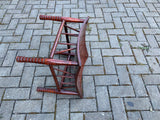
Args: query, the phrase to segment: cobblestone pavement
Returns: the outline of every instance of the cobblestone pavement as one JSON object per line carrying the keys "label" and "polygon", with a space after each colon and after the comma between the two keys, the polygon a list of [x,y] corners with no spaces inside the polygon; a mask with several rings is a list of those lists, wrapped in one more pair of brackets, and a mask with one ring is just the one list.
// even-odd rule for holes
{"label": "cobblestone pavement", "polygon": [[[0,0],[0,74],[0,120],[113,120],[160,120],[160,32],[160,0],[62,0],[4,0]],[[47,57],[51,46],[52,45],[59,26],[58,22],[46,21],[42,21],[37,17],[41,14],[60,16],[64,16],[78,18],[84,18],[90,15],[89,26],[87,32],[86,40],[89,56],[84,71],[83,83],[84,99],[74,96],[59,95],[43,93],[36,93],[36,86],[55,86],[49,70],[47,66],[24,63],[17,63],[14,58],[18,55]]]}

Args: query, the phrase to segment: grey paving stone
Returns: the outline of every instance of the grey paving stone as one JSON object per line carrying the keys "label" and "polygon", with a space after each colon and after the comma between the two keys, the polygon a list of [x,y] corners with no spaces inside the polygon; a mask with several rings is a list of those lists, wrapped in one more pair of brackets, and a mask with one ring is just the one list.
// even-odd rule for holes
{"label": "grey paving stone", "polygon": [[18,23],[18,19],[12,19],[10,23],[9,24],[8,29],[16,29],[16,27]]}
{"label": "grey paving stone", "polygon": [[101,51],[100,49],[91,49],[92,53],[92,57],[93,65],[102,65],[103,64],[102,60]]}
{"label": "grey paving stone", "polygon": [[5,43],[9,42],[11,43],[12,42],[20,42],[21,38],[21,36],[7,36],[3,37],[3,41],[4,43],[7,42]]}
{"label": "grey paving stone", "polygon": [[34,30],[33,36],[34,35],[51,35],[51,30]]}
{"label": "grey paving stone", "polygon": [[152,73],[160,73],[160,67],[158,62],[157,64],[157,59],[156,61],[155,57],[146,57],[147,60],[150,67]]}
{"label": "grey paving stone", "polygon": [[150,119],[155,120],[159,120],[160,116],[160,111],[156,111],[152,112],[148,111],[143,111],[141,112],[143,120],[152,120]]}
{"label": "grey paving stone", "polygon": [[7,44],[0,44],[0,58],[4,57],[5,56],[9,45]]}
{"label": "grey paving stone", "polygon": [[83,76],[84,75],[97,75],[104,74],[104,70],[103,66],[84,66]]}
{"label": "grey paving stone", "polygon": [[51,114],[28,114],[26,118],[26,120],[50,120],[54,119],[54,114],[53,113]]}
{"label": "grey paving stone", "polygon": [[[37,87],[44,87],[45,77],[34,77],[34,80],[30,82],[34,83],[32,85],[32,87],[30,97],[32,99],[42,99],[43,93],[41,92],[37,92]],[[32,77],[32,79],[33,79],[33,78]]]}
{"label": "grey paving stone", "polygon": [[158,89],[157,86],[147,86],[147,90],[149,94],[153,108],[153,109],[158,110],[160,109],[160,101],[159,103],[160,99],[160,94]]}
{"label": "grey paving stone", "polygon": [[95,84],[98,85],[118,85],[119,84],[118,81],[118,77],[115,75],[102,75],[100,76],[95,76]]}
{"label": "grey paving stone", "polygon": [[49,67],[36,67],[35,76],[42,76],[51,75],[51,73]]}
{"label": "grey paving stone", "polygon": [[131,86],[109,86],[109,92],[111,97],[134,97],[135,95],[134,94],[133,87]]}
{"label": "grey paving stone", "polygon": [[17,29],[16,27],[15,35],[22,35],[24,31],[25,27],[25,24],[18,24]]}
{"label": "grey paving stone", "polygon": [[112,98],[111,101],[113,116],[114,120],[119,120],[119,118],[124,119],[122,120],[127,120],[127,118],[126,114],[125,109],[122,98]]}
{"label": "grey paving stone", "polygon": [[0,104],[2,99],[4,93],[4,89],[2,88],[0,88]]}
{"label": "grey paving stone", "polygon": [[9,49],[28,49],[29,47],[29,43],[10,43]]}
{"label": "grey paving stone", "polygon": [[135,91],[136,96],[140,97],[141,96],[148,96],[146,90],[142,79],[141,76],[137,75],[132,75],[131,78],[133,86],[133,87]]}
{"label": "grey paving stone", "polygon": [[103,86],[103,87],[98,86],[97,88],[96,86],[96,92],[98,107],[98,111],[111,111],[109,97],[107,87]]}
{"label": "grey paving stone", "polygon": [[12,69],[11,74],[11,76],[21,76],[24,65],[24,63],[21,63],[15,62]]}
{"label": "grey paving stone", "polygon": [[112,116],[111,112],[99,112],[95,113],[86,113],[85,116],[85,120],[109,120],[113,119]]}
{"label": "grey paving stone", "polygon": [[150,110],[151,109],[151,105],[149,99],[147,98],[125,98],[125,103],[127,111],[128,110]]}
{"label": "grey paving stone", "polygon": [[40,45],[40,41],[41,39],[40,38],[42,37],[38,36],[33,36],[32,39],[30,47],[30,49],[39,49]]}
{"label": "grey paving stone", "polygon": [[40,100],[26,100],[24,101],[16,101],[13,113],[34,113],[32,112],[36,113],[39,113],[41,109],[41,107],[42,101]]}
{"label": "grey paving stone", "polygon": [[130,85],[131,83],[128,72],[126,66],[116,66],[118,75],[119,83],[122,85]]}
{"label": "grey paving stone", "polygon": [[118,40],[117,36],[111,35],[109,35],[109,39],[111,47],[112,48],[120,48],[120,44]]}
{"label": "grey paving stone", "polygon": [[43,99],[42,112],[55,112],[56,99],[56,95],[54,94],[49,93],[45,93]]}
{"label": "grey paving stone", "polygon": [[13,108],[14,102],[15,101],[3,101],[0,108],[1,120],[9,120],[11,116]]}
{"label": "grey paving stone", "polygon": [[149,67],[146,65],[128,65],[129,72],[132,74],[149,74],[150,72]]}
{"label": "grey paving stone", "polygon": [[129,43],[127,42],[120,42],[122,50],[124,55],[132,55],[132,51]]}
{"label": "grey paving stone", "polygon": [[132,33],[132,35],[119,35],[118,37],[121,42],[133,41],[137,41],[136,35],[135,37]]}
{"label": "grey paving stone", "polygon": [[108,36],[106,32],[106,30],[98,30],[99,36],[99,40],[102,41],[108,41],[108,37],[106,36]]}
{"label": "grey paving stone", "polygon": [[83,76],[83,93],[84,95],[83,96],[84,98],[95,97],[95,92],[94,83],[93,76]]}
{"label": "grey paving stone", "polygon": [[11,67],[0,67],[0,76],[10,76]]}
{"label": "grey paving stone", "polygon": [[57,100],[56,114],[56,120],[68,120],[69,118],[69,100],[65,99],[63,100]]}
{"label": "grey paving stone", "polygon": [[139,112],[127,112],[128,116],[128,120],[142,120],[141,116]]}
{"label": "grey paving stone", "polygon": [[160,84],[159,78],[160,80],[160,75],[144,75],[141,77],[143,77],[145,84],[156,84],[154,85],[159,84]]}
{"label": "grey paving stone", "polygon": [[32,37],[33,30],[25,30],[23,35],[22,42],[30,42],[30,41]]}
{"label": "grey paving stone", "polygon": [[135,61],[134,57],[114,57],[115,63],[118,64],[136,64]]}
{"label": "grey paving stone", "polygon": [[15,51],[8,51],[3,63],[2,66],[12,66],[15,60],[15,57],[17,52]]}
{"label": "grey paving stone", "polygon": [[96,100],[94,99],[74,99],[70,101],[70,108],[71,112],[77,112],[81,111],[82,112],[97,111],[96,104]]}
{"label": "grey paving stone", "polygon": [[20,77],[0,77],[0,84],[1,82],[0,87],[18,87],[20,81]]}
{"label": "grey paving stone", "polygon": [[122,54],[121,49],[102,49],[102,56],[121,56]]}
{"label": "grey paving stone", "polygon": [[8,100],[13,99],[29,99],[30,89],[31,88],[7,88],[5,91],[4,98],[2,99],[10,99]]}
{"label": "grey paving stone", "polygon": [[110,48],[109,43],[110,42],[91,42],[91,48]]}
{"label": "grey paving stone", "polygon": [[112,57],[103,57],[103,60],[106,74],[116,74],[116,71],[114,62]]}
{"label": "grey paving stone", "polygon": [[83,120],[83,113],[71,113],[70,115],[70,119],[73,120]]}
{"label": "grey paving stone", "polygon": [[49,53],[49,45],[51,44],[47,43],[41,43],[39,53],[39,57],[48,57]]}
{"label": "grey paving stone", "polygon": [[158,48],[158,44],[154,36],[155,35],[146,35],[146,37],[149,43],[150,47],[154,48]]}
{"label": "grey paving stone", "polygon": [[12,116],[11,120],[25,120],[25,114],[16,114],[12,115]]}
{"label": "grey paving stone", "polygon": [[147,64],[145,57],[141,49],[133,49],[133,52],[135,56],[135,58],[138,64]]}
{"label": "grey paving stone", "polygon": [[125,34],[124,29],[108,29],[107,31],[109,35],[124,35]]}
{"label": "grey paving stone", "polygon": [[36,67],[25,67],[22,75],[20,86],[23,87],[27,87],[31,86],[34,74],[35,68]]}

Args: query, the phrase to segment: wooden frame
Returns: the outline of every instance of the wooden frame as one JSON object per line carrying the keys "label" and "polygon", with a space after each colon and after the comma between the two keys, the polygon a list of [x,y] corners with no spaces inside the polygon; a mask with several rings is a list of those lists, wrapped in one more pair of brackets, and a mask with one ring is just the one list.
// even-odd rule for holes
{"label": "wooden frame", "polygon": [[[88,16],[86,19],[80,19],[67,17],[49,16],[44,15],[40,15],[39,17],[41,20],[45,20],[60,21],[61,23],[55,40],[52,48],[51,51],[49,58],[26,57],[21,56],[17,56],[16,59],[17,62],[26,62],[44,64],[49,65],[50,70],[53,76],[57,89],[48,88],[40,87],[37,88],[37,91],[42,92],[47,92],[59,94],[74,95],[79,95],[81,99],[82,98],[83,98],[82,79],[82,75],[84,66],[86,61],[88,57],[88,55],[85,42],[85,36],[86,28],[89,18]],[[83,24],[80,30],[78,30],[67,25],[67,22],[80,23],[82,23]],[[67,60],[54,59],[54,54],[65,55],[67,56]],[[68,72],[67,70],[69,66],[75,66],[77,67],[77,71],[75,71],[75,74]],[[59,51],[56,51],[57,46],[58,44],[67,46],[67,49]],[[69,36],[71,36],[78,37],[77,42],[78,43],[70,43]],[[66,43],[63,43],[59,42],[60,37],[61,35],[65,35],[66,37]],[[61,66],[65,66],[63,70],[56,68],[52,67],[56,65]],[[68,33],[68,29],[70,29],[77,32],[77,34]],[[66,82],[65,80],[66,78],[73,79],[74,79],[74,82]],[[62,75],[56,75],[55,69],[56,70],[63,73]],[[77,61],[72,61],[71,58],[73,56],[77,58]],[[70,88],[73,87],[75,88],[75,91],[65,89]],[[57,77],[61,77],[61,81],[59,82],[57,78]],[[64,27],[65,33],[62,33],[62,30]],[[74,53],[70,51],[75,50],[76,52]],[[76,46],[74,48],[70,47],[72,46]]]}

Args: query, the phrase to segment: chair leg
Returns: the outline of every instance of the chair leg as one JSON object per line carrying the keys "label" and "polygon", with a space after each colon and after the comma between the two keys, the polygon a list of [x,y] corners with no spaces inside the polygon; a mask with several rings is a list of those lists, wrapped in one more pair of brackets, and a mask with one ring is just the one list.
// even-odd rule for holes
{"label": "chair leg", "polygon": [[68,91],[60,89],[62,90],[58,91],[57,89],[47,88],[41,87],[37,87],[37,91],[40,92],[45,92],[59,94],[72,95],[78,95],[78,93],[76,92]]}

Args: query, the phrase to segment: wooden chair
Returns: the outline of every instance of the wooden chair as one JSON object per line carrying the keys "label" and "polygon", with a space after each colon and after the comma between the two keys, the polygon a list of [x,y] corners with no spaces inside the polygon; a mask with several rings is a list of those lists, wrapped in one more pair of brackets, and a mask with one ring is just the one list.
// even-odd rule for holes
{"label": "wooden chair", "polygon": [[[60,21],[61,23],[55,40],[52,48],[50,54],[49,58],[28,57],[18,56],[16,57],[16,61],[19,62],[26,62],[33,63],[44,64],[49,65],[50,70],[52,74],[56,85],[56,89],[50,88],[39,87],[38,86],[37,91],[42,92],[46,92],[58,94],[75,95],[79,95],[81,99],[82,97],[83,99],[82,79],[82,75],[84,66],[86,61],[88,57],[88,55],[85,42],[85,36],[86,28],[89,18],[88,16],[86,19],[80,19],[67,17],[49,16],[44,15],[40,15],[39,17],[41,20],[45,20]],[[67,22],[74,23],[82,23],[82,27],[78,30],[67,25]],[[63,55],[67,56],[67,60],[54,59],[54,55],[56,54]],[[56,51],[57,45],[66,45],[67,47],[67,49]],[[76,43],[71,43],[69,39],[69,36],[79,37],[78,38]],[[77,68],[77,72],[75,69],[75,73],[70,73],[72,72],[67,71],[70,66],[74,66]],[[66,42],[59,42],[61,35],[65,35],[66,37]],[[68,33],[68,29],[78,32],[76,33],[78,34]],[[64,66],[64,70],[54,67],[55,66]],[[62,72],[62,75],[57,75],[55,71]],[[66,81],[66,79],[74,79],[74,82]],[[77,60],[75,61],[71,60],[71,57],[75,57]],[[68,90],[68,88],[72,88],[72,87],[76,89],[74,90]],[[65,33],[62,33],[62,30],[64,26]],[[61,79],[59,82],[58,77],[62,78]],[[70,52],[74,50],[76,52]],[[76,46],[74,47],[71,46]]]}

